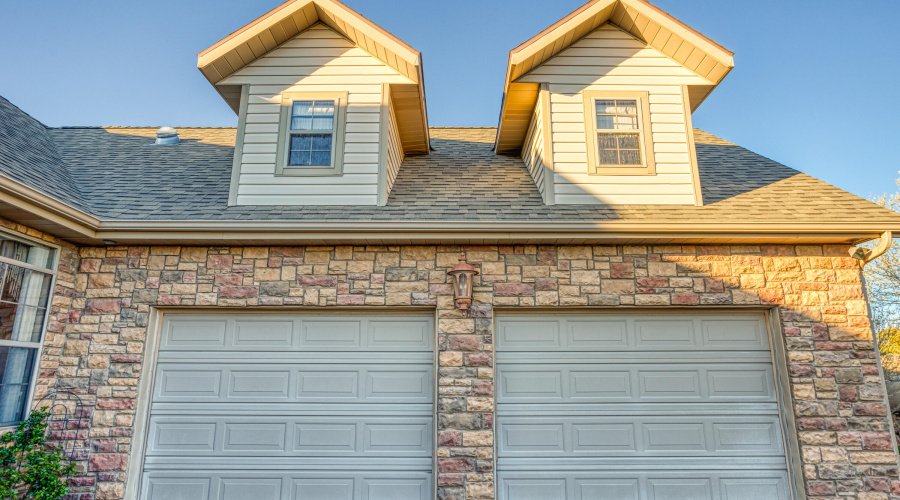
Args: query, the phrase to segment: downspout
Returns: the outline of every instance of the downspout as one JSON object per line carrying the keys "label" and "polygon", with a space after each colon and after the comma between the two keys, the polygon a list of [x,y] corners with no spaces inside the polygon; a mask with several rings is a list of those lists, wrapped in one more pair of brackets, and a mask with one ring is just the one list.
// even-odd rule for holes
{"label": "downspout", "polygon": [[850,256],[861,261],[860,268],[860,273],[863,296],[867,309],[877,365],[880,369],[882,374],[881,380],[881,384],[884,395],[884,400],[888,409],[888,429],[889,427],[892,443],[892,450],[898,450],[898,446],[896,430],[894,427],[893,416],[886,386],[886,377],[883,376],[884,372],[880,351],[878,344],[877,332],[874,330],[873,318],[867,290],[867,285],[863,267],[868,263],[884,254],[891,247],[893,238],[891,230],[883,233],[877,246],[870,250],[865,249],[857,246],[851,247],[849,251]]}

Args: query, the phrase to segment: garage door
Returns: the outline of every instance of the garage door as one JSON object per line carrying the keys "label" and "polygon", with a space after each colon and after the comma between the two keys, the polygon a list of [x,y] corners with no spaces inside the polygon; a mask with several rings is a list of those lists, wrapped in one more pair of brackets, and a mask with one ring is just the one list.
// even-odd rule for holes
{"label": "garage door", "polygon": [[771,500],[792,498],[768,336],[764,315],[738,313],[709,315],[506,315],[497,317],[497,473],[501,500]]}
{"label": "garage door", "polygon": [[433,323],[431,316],[341,315],[222,315],[166,315],[162,328],[151,403],[141,484],[142,500],[420,500],[432,497]]}

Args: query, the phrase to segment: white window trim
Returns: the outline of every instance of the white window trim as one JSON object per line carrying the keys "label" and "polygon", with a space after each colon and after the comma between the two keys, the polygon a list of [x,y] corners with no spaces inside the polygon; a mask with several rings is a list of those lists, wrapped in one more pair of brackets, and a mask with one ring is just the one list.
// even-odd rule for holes
{"label": "white window trim", "polygon": [[[276,176],[312,176],[343,175],[343,162],[345,127],[345,121],[348,92],[286,92],[281,95],[282,99],[280,115],[276,156]],[[335,110],[331,162],[331,166],[288,166],[290,125],[293,102],[301,100],[331,100],[335,102]]]}
{"label": "white window trim", "polygon": [[[52,249],[54,254],[50,269],[7,258],[0,257],[5,262],[25,268],[50,274],[50,285],[48,298],[43,319],[43,324],[40,339],[37,343],[16,341],[4,341],[5,345],[16,347],[22,347],[35,348],[35,343],[37,349],[34,368],[32,373],[28,392],[26,398],[27,404],[23,416],[23,420],[28,418],[32,412],[34,403],[35,390],[40,377],[43,349],[47,339],[47,331],[50,312],[54,297],[61,251],[61,247],[51,243],[25,235],[5,230],[0,230],[0,234],[10,239],[20,241],[27,244],[32,244]],[[13,428],[19,424],[0,425],[0,429],[8,429]]]}
{"label": "white window trim", "polygon": [[[656,175],[652,136],[650,125],[649,96],[648,92],[636,91],[613,91],[589,90],[583,92],[586,142],[588,163],[588,174],[595,175]],[[638,131],[643,165],[628,166],[620,165],[602,165],[598,163],[598,144],[597,137],[599,132],[596,123],[596,111],[595,102],[599,99],[633,99],[637,101],[638,111]]]}

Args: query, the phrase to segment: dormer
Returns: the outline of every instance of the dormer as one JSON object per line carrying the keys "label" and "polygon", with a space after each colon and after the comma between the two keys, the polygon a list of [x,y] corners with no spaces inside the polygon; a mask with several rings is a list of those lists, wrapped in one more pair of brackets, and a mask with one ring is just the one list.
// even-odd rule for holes
{"label": "dormer", "polygon": [[429,144],[421,53],[335,0],[296,0],[285,3],[198,54],[198,67],[238,116],[238,122],[229,205],[385,205],[404,155],[428,154]]}
{"label": "dormer", "polygon": [[510,52],[501,114],[496,141],[497,154],[522,155],[546,204],[611,204],[703,205],[690,116],[733,67],[732,53],[657,8],[641,0],[593,0]]}

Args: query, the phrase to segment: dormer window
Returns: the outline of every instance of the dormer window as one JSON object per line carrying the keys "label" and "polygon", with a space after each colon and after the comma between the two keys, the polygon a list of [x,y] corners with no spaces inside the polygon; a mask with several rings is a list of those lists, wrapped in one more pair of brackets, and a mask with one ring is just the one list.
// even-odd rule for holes
{"label": "dormer window", "polygon": [[342,171],[344,115],[346,111],[347,93],[331,93],[310,92],[306,93],[282,93],[282,103],[279,138],[277,152],[277,174],[282,175],[341,175]]}
{"label": "dormer window", "polygon": [[648,93],[644,92],[624,92],[584,91],[584,105],[586,122],[587,148],[590,174],[606,175],[627,174],[655,174],[655,168],[650,130]]}

